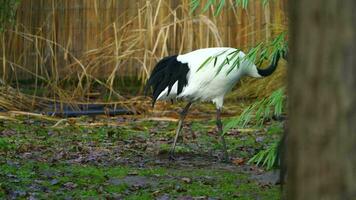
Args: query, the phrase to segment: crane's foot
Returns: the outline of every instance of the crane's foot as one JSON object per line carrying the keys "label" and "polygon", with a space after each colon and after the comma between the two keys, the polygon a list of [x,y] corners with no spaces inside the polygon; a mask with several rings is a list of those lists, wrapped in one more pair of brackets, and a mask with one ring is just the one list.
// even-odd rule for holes
{"label": "crane's foot", "polygon": [[175,161],[176,160],[175,153],[175,152],[171,150],[169,153],[168,159],[171,161]]}
{"label": "crane's foot", "polygon": [[222,149],[223,151],[221,157],[221,161],[225,163],[229,163],[231,162],[229,154],[227,151],[227,148],[224,141],[223,145],[223,149]]}
{"label": "crane's foot", "polygon": [[227,146],[223,135],[220,136],[222,147],[223,152],[221,153],[223,153],[222,158],[221,160],[226,163],[229,163],[230,161],[229,155],[227,150]]}
{"label": "crane's foot", "polygon": [[222,156],[221,161],[224,163],[230,163],[231,161],[227,151],[224,151],[223,155]]}

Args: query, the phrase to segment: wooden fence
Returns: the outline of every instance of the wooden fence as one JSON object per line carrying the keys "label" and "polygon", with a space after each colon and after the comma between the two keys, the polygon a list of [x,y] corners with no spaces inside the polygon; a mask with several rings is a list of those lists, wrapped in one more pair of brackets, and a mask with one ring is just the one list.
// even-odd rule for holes
{"label": "wooden fence", "polygon": [[[199,10],[190,15],[190,0],[184,0],[88,0],[23,0],[17,12],[17,26],[1,34],[1,45],[0,56],[2,60],[0,70],[1,79],[9,81],[24,79],[42,79],[53,82],[57,82],[69,78],[95,77],[113,80],[115,76],[123,76],[132,75],[145,79],[158,59],[165,55],[191,51],[197,48],[217,46],[230,46],[246,49],[261,41],[267,40],[277,33],[286,29],[287,21],[285,12],[286,0],[273,0],[264,8],[260,0],[251,0],[247,10],[230,6],[225,6],[221,14],[217,16],[212,15],[215,8],[211,8],[208,12],[201,14]],[[233,2],[228,0],[229,4]]]}

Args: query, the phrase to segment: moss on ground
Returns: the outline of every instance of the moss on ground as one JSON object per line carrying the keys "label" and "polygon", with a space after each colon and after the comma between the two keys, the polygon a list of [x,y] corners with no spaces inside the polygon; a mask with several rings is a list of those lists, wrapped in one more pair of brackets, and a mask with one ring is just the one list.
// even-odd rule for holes
{"label": "moss on ground", "polygon": [[[55,122],[29,118],[19,118],[19,122],[2,121],[0,127],[0,198],[27,199],[31,197],[39,199],[66,199],[70,198],[79,199],[93,198],[152,199],[174,199],[186,197],[220,199],[279,199],[280,193],[278,185],[270,184],[262,184],[251,178],[251,174],[263,173],[263,170],[247,165],[245,161],[224,164],[219,161],[221,150],[214,126],[215,122],[211,120],[198,120],[188,122],[184,129],[184,135],[179,142],[176,161],[168,161],[167,154],[174,134],[175,122],[135,120],[128,119],[117,126],[109,125],[91,126],[88,119],[81,119],[75,123],[67,123],[54,127]],[[247,160],[268,142],[276,140],[275,127],[271,126],[267,133],[256,131],[252,133],[234,132],[227,133],[227,140],[232,157]]]}

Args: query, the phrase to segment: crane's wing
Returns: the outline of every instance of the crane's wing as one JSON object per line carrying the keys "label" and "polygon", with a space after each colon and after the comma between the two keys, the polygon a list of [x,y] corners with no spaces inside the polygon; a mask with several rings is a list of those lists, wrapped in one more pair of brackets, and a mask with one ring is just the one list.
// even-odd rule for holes
{"label": "crane's wing", "polygon": [[186,86],[188,81],[187,79],[187,75],[189,71],[189,67],[186,63],[182,63],[177,60],[177,56],[172,56],[166,57],[159,61],[153,70],[147,82],[145,89],[145,95],[149,88],[153,88],[152,98],[153,100],[152,105],[153,107],[157,99],[164,90],[168,87],[167,97],[171,91],[174,84],[178,81],[177,91],[172,91],[178,95],[182,92],[184,86]]}

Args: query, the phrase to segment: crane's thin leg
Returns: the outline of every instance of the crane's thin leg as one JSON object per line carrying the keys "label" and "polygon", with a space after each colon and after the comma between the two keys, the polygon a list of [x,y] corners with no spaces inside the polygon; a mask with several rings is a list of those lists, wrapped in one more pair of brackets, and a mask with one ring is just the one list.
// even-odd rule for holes
{"label": "crane's thin leg", "polygon": [[226,143],[224,138],[222,125],[221,116],[221,109],[219,108],[217,108],[216,125],[217,123],[218,132],[221,142],[223,146],[223,151],[224,155],[223,160],[226,162],[230,161],[229,160],[229,155],[228,155]]}
{"label": "crane's thin leg", "polygon": [[189,102],[181,112],[180,115],[180,117],[177,129],[176,128],[176,133],[172,147],[170,151],[170,155],[169,157],[170,159],[174,159],[174,157],[175,149],[178,138],[183,126],[183,122],[187,114],[189,109],[192,104],[192,102]]}

